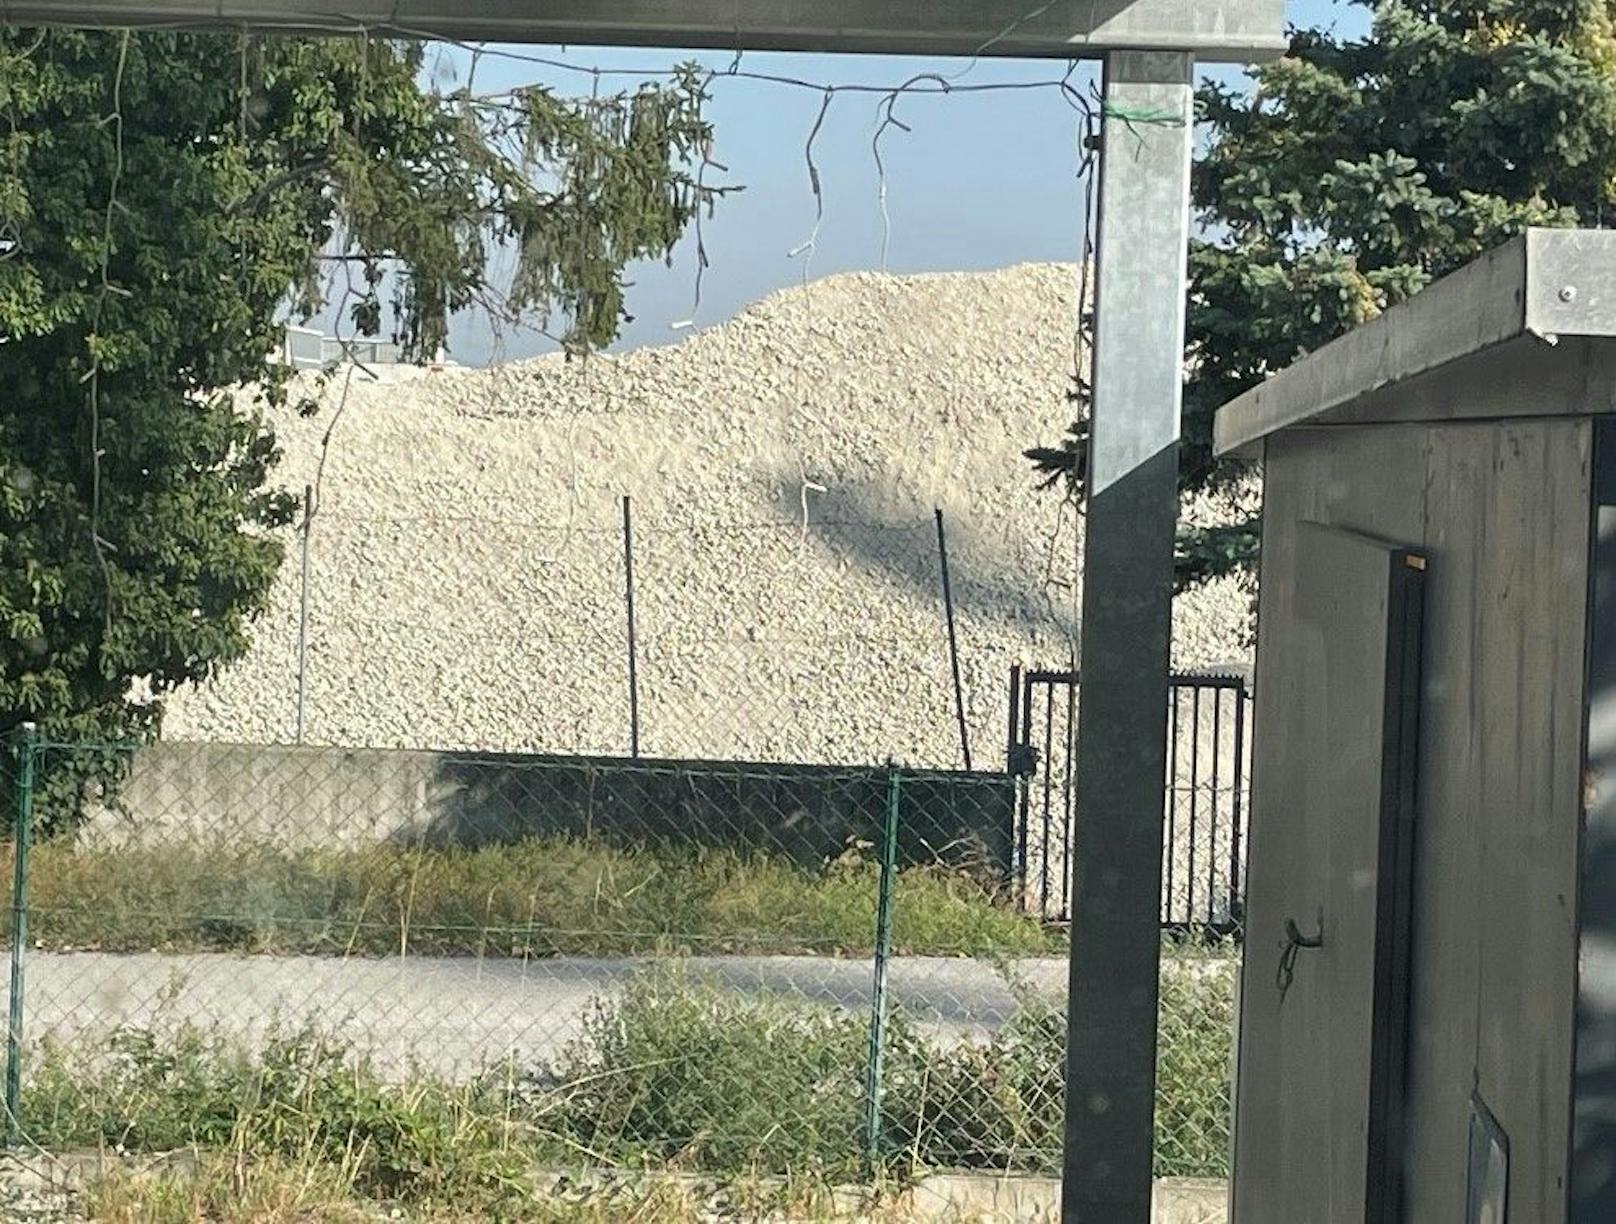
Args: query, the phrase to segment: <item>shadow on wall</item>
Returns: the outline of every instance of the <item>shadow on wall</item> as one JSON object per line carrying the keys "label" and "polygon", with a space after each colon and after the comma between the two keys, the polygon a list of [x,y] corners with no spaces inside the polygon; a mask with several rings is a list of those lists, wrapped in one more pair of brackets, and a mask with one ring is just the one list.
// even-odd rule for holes
{"label": "shadow on wall", "polygon": [[621,847],[702,847],[780,855],[805,865],[820,865],[856,846],[864,851],[879,845],[890,805],[897,800],[900,860],[907,865],[943,862],[1008,873],[1017,782],[1005,774],[816,765],[402,750],[161,742],[137,750],[116,805],[92,809],[76,835],[87,844],[117,845],[140,841],[219,839],[232,846],[259,845],[287,850],[355,849],[376,844],[472,849],[540,837],[590,838]]}
{"label": "shadow on wall", "polygon": [[[929,510],[898,515],[883,487],[864,481],[839,480],[824,492],[810,492],[806,534],[827,552],[866,571],[887,577],[941,604],[941,572],[934,524]],[[957,614],[1007,624],[1045,623],[1065,636],[1070,630],[1070,616],[1047,596],[1044,571],[1048,537],[1028,542],[1028,550],[1022,554],[1006,553],[1004,544],[983,539],[967,521],[944,508],[953,601]],[[797,505],[802,495],[801,478],[795,473],[776,474],[775,500],[785,505]],[[1026,497],[1047,497],[1053,531],[1058,499],[1028,486]],[[1029,567],[1027,558],[1037,555],[1036,565]]]}
{"label": "shadow on wall", "polygon": [[629,846],[692,846],[780,854],[804,866],[821,865],[855,847],[866,850],[879,845],[889,804],[898,803],[900,863],[981,866],[1001,875],[1009,871],[1016,790],[1014,779],[1004,775],[746,763],[519,757],[493,753],[439,757],[424,823],[396,830],[393,840],[441,846],[477,847],[541,836],[563,836]]}

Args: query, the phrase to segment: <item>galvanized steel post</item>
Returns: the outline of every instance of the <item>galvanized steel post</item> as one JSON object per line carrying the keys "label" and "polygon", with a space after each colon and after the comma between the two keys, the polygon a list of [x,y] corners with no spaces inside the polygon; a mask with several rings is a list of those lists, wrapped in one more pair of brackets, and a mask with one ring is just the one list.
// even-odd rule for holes
{"label": "galvanized steel post", "polygon": [[877,1167],[880,1157],[882,1126],[881,1116],[888,1002],[888,972],[891,953],[894,893],[896,874],[897,842],[901,793],[901,773],[896,767],[890,767],[888,777],[881,854],[881,863],[874,951],[874,979],[866,1085],[866,1106],[864,1131],[866,1164],[872,1170]]}
{"label": "galvanized steel post", "polygon": [[1189,216],[1194,58],[1175,52],[1125,51],[1107,55],[1104,72],[1092,421],[1088,468],[1076,778],[1076,866],[1072,911],[1063,1218],[1069,1224],[1146,1224],[1151,1202],[1166,722]]}

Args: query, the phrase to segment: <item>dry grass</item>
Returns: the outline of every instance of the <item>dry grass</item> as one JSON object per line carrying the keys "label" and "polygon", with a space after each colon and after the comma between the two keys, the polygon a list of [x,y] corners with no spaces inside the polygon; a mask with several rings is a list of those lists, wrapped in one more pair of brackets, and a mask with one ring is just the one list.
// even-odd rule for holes
{"label": "dry grass", "polygon": [[411,1224],[469,1224],[491,1220],[528,1224],[712,1224],[716,1221],[770,1221],[800,1224],[856,1219],[865,1224],[903,1224],[914,1216],[901,1194],[877,1190],[837,1191],[822,1182],[741,1177],[721,1182],[664,1175],[574,1179],[553,1177],[523,1198],[496,1203],[474,1197],[455,1204],[428,1205],[376,1202],[330,1165],[310,1161],[254,1160],[216,1154],[156,1172],[117,1165],[91,1180],[76,1197],[83,1220],[97,1224],[373,1224],[383,1221],[405,1221]]}
{"label": "dry grass", "polygon": [[93,1221],[117,1224],[301,1224],[317,1220],[337,1224],[363,1224],[385,1218],[385,1211],[362,1201],[334,1168],[312,1163],[300,1167],[272,1161],[241,1163],[225,1155],[205,1160],[194,1172],[115,1170],[90,1182],[81,1196],[85,1215]]}
{"label": "dry grass", "polygon": [[[286,851],[218,839],[187,844],[90,849],[49,841],[35,848],[30,871],[30,936],[46,948],[374,955],[615,956],[684,948],[697,953],[868,953],[875,933],[879,867],[867,861],[836,862],[811,870],[776,856],[728,851],[626,849],[587,841],[547,838],[474,850],[426,850],[380,845],[349,849]],[[968,873],[938,867],[901,872],[896,888],[894,942],[899,953],[955,955],[1034,955],[1060,951],[1061,938],[1006,904],[997,886]],[[9,846],[0,855],[0,878],[10,877]]]}

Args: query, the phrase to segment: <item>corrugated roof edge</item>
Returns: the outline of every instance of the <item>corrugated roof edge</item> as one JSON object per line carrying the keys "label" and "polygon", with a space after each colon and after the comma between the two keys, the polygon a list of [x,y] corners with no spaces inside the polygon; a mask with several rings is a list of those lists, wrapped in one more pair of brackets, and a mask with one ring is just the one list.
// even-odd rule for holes
{"label": "corrugated roof edge", "polygon": [[1278,431],[1304,422],[1328,420],[1333,412],[1366,395],[1526,334],[1551,342],[1570,336],[1616,337],[1616,231],[1531,229],[1282,371],[1217,411],[1213,445],[1220,456],[1238,451]]}

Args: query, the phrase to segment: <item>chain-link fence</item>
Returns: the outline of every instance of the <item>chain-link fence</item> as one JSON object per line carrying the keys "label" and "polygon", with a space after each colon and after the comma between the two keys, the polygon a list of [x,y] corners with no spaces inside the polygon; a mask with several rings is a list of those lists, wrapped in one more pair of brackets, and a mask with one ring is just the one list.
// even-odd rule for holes
{"label": "chain-link fence", "polygon": [[[310,1144],[339,1151],[362,1129],[370,1161],[397,1139],[396,1110],[429,1108],[446,1133],[494,1127],[534,1167],[659,1164],[714,1173],[955,1169],[1053,1173],[1060,1162],[1066,968],[1064,933],[1026,912],[1015,892],[1015,828],[1026,778],[1007,772],[619,757],[157,743],[137,748],[20,740],[7,764],[13,904],[5,927],[11,955],[7,1100],[16,1131],[44,1147]],[[1161,1175],[1221,1176],[1226,1169],[1235,962],[1224,948],[1173,944],[1162,972],[1157,1154]]]}
{"label": "chain-link fence", "polygon": [[752,500],[774,506],[773,517],[717,513],[706,502],[684,505],[663,482],[633,500],[592,497],[558,519],[527,519],[497,508],[432,516],[374,512],[328,490],[305,529],[286,538],[287,555],[267,613],[253,625],[253,649],[206,685],[169,696],[164,727],[175,737],[216,741],[417,747],[870,765],[886,754],[928,769],[997,762],[1003,750],[1011,663],[1066,658],[1071,652],[1073,536],[1009,535],[999,520],[905,506],[885,514],[859,500],[814,493],[805,512],[796,487],[760,490]]}

